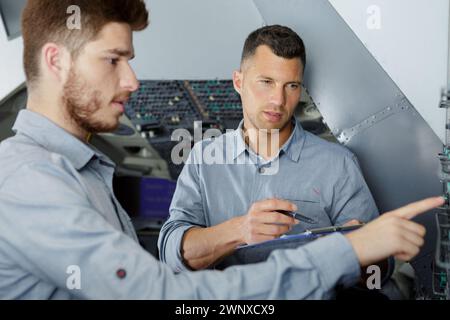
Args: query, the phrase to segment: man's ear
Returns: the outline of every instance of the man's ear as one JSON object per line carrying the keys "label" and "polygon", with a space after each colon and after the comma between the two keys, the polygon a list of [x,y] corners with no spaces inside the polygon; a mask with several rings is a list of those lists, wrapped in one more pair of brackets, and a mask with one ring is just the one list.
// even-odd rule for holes
{"label": "man's ear", "polygon": [[234,71],[233,74],[233,85],[235,90],[240,94],[241,94],[242,89],[243,75],[241,71]]}
{"label": "man's ear", "polygon": [[41,58],[42,66],[44,68],[43,73],[48,75],[57,81],[62,82],[65,77],[65,70],[64,66],[67,58],[66,56],[67,52],[64,48],[54,43],[48,43],[43,46],[41,53],[42,54]]}

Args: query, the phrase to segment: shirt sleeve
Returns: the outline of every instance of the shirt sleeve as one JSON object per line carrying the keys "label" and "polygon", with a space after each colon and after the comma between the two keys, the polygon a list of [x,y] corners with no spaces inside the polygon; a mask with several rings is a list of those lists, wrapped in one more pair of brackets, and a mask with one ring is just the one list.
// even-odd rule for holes
{"label": "shirt sleeve", "polygon": [[371,193],[366,183],[362,173],[356,156],[350,153],[346,155],[343,160],[341,173],[333,189],[331,212],[330,216],[334,225],[342,225],[353,219],[366,223],[378,217],[379,216],[379,212]]}
{"label": "shirt sleeve", "polygon": [[158,240],[159,258],[177,272],[191,270],[184,262],[181,251],[182,240],[185,232],[192,227],[206,227],[206,224],[200,182],[199,183],[198,151],[201,146],[201,142],[194,146],[178,179],[176,189],[174,193],[169,211],[170,215],[168,219],[164,224],[161,229]]}
{"label": "shirt sleeve", "polygon": [[[318,299],[331,297],[336,284],[347,286],[355,283],[359,276],[359,263],[349,242],[344,236],[337,234],[318,240],[297,249],[279,250],[271,254],[266,262],[247,266],[236,266],[222,272],[207,270],[208,271],[174,273],[168,266],[158,262],[129,237],[109,225],[99,213],[95,211],[74,177],[62,168],[39,164],[22,167],[0,187],[0,248],[13,264],[51,286],[69,292],[74,298],[89,299],[298,299]],[[67,271],[69,266],[77,266],[80,271],[81,288],[70,290],[67,285],[68,276]]]}

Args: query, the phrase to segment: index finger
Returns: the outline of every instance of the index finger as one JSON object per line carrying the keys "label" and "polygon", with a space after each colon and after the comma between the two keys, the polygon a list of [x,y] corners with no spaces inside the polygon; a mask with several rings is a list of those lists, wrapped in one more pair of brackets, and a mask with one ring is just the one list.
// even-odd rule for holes
{"label": "index finger", "polygon": [[411,219],[418,215],[422,213],[443,205],[446,201],[441,197],[433,197],[412,203],[390,212],[390,214],[403,218],[407,219]]}

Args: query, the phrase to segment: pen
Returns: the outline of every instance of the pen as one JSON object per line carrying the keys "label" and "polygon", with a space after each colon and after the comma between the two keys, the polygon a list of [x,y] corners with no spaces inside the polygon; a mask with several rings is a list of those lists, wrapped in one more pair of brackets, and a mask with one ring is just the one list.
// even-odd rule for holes
{"label": "pen", "polygon": [[343,226],[334,226],[321,228],[306,230],[306,233],[313,234],[320,234],[336,232],[346,232],[358,229],[363,226],[365,225],[363,224],[357,224],[359,225]]}
{"label": "pen", "polygon": [[276,210],[276,212],[292,217],[295,219],[308,223],[313,223],[316,222],[312,219],[308,217],[297,212],[288,211],[284,210]]}

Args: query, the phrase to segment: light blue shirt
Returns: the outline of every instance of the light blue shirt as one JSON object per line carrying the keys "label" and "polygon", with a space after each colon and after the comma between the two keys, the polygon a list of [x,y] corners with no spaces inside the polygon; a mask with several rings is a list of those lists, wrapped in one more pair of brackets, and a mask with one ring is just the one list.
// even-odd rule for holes
{"label": "light blue shirt", "polygon": [[285,199],[297,205],[299,213],[307,217],[294,227],[290,233],[300,233],[310,229],[343,224],[353,219],[363,222],[368,222],[379,215],[376,205],[362,174],[356,158],[349,150],[340,145],[326,141],[304,130],[297,121],[292,120],[294,125],[293,133],[274,158],[266,161],[248,148],[242,137],[243,120],[237,130],[229,132],[217,138],[204,140],[195,145],[179,177],[170,209],[170,216],[161,229],[158,243],[161,259],[177,271],[188,269],[183,261],[181,253],[181,243],[184,233],[191,227],[210,227],[246,213],[254,202],[271,198]]}
{"label": "light blue shirt", "polygon": [[139,246],[129,218],[115,198],[112,190],[113,164],[109,159],[39,114],[24,110],[19,115],[14,126],[17,135],[0,143],[0,299],[263,299],[283,299],[328,298],[332,296],[336,285],[350,286],[358,280],[360,270],[356,255],[347,239],[339,234],[321,239],[298,249],[277,251],[264,263],[230,268],[223,272],[208,271],[191,273],[187,272],[176,274],[166,265],[159,262]]}

